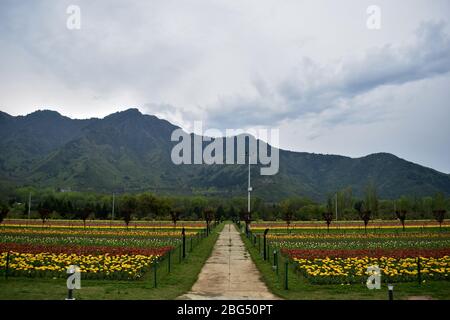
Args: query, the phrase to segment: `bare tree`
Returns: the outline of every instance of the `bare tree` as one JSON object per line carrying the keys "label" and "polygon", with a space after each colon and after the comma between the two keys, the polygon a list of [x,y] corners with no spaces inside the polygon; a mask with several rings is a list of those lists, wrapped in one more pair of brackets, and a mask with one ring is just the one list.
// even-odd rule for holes
{"label": "bare tree", "polygon": [[283,216],[283,218],[286,223],[287,227],[287,231],[290,232],[290,225],[294,216],[294,212],[292,211],[290,206],[288,206],[285,210]]}
{"label": "bare tree", "polygon": [[433,214],[436,220],[439,223],[440,227],[440,231],[443,223],[445,219],[446,210],[433,210]]}
{"label": "bare tree", "polygon": [[41,203],[40,202],[37,209],[43,224],[45,224],[46,220],[50,217],[51,211],[52,213],[50,201],[46,200]]}
{"label": "bare tree", "polygon": [[397,219],[399,219],[402,225],[403,229],[404,232],[405,230],[405,222],[407,214],[407,211],[405,210],[398,210],[395,212],[396,214]]}
{"label": "bare tree", "polygon": [[210,208],[207,208],[203,210],[203,216],[206,223],[206,227],[207,235],[209,235],[210,231],[210,223],[214,218],[214,210]]}
{"label": "bare tree", "polygon": [[129,224],[132,219],[132,215],[136,212],[138,205],[137,207],[137,202],[135,197],[128,195],[127,195],[123,197],[121,201],[120,208],[123,218],[127,228],[128,229]]}
{"label": "bare tree", "polygon": [[171,209],[170,212],[171,219],[174,225],[174,228],[176,228],[177,221],[179,221],[182,213],[182,209],[180,208],[174,208],[176,209]]}
{"label": "bare tree", "polygon": [[7,215],[9,211],[9,207],[5,204],[1,203],[0,206],[0,223],[2,223],[4,219]]}
{"label": "bare tree", "polygon": [[83,221],[84,227],[85,229],[86,227],[86,220],[90,217],[94,210],[93,205],[90,203],[86,203],[84,207],[81,211],[81,217]]}
{"label": "bare tree", "polygon": [[367,232],[367,225],[371,218],[371,211],[366,209],[366,205],[365,205],[364,201],[357,201],[354,206],[355,209],[358,213],[361,220],[363,220],[365,229],[365,232]]}
{"label": "bare tree", "polygon": [[334,215],[330,212],[324,212],[323,214],[323,218],[327,225],[327,230],[329,233],[329,229],[333,216]]}
{"label": "bare tree", "polygon": [[250,225],[252,220],[251,213],[246,210],[247,209],[241,208],[239,212],[240,218],[242,220],[244,220],[246,225],[245,226],[246,235],[248,235],[250,229]]}
{"label": "bare tree", "polygon": [[445,198],[443,194],[439,193],[437,193],[434,197],[432,202],[433,214],[436,220],[439,224],[440,225],[440,229],[441,231],[442,223],[444,222],[446,211]]}

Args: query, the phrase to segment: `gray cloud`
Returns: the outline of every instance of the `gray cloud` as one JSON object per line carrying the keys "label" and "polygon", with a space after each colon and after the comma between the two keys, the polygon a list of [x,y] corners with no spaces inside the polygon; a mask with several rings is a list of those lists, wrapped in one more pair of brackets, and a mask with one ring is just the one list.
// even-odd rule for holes
{"label": "gray cloud", "polygon": [[[375,48],[366,53],[364,57],[356,60],[351,57],[342,58],[339,62],[329,65],[321,65],[316,63],[308,57],[303,57],[290,75],[272,90],[268,89],[267,84],[261,79],[254,83],[258,95],[252,98],[236,96],[221,98],[216,102],[221,107],[207,119],[217,126],[248,125],[277,125],[282,121],[296,118],[311,114],[318,114],[328,110],[334,110],[334,116],[326,120],[330,124],[340,124],[347,121],[369,122],[383,120],[386,109],[380,106],[370,109],[358,103],[358,96],[366,94],[382,86],[399,85],[448,73],[450,69],[450,37],[445,31],[446,25],[442,22],[428,22],[421,25],[416,32],[416,37],[413,43],[400,46],[387,45],[381,48]],[[222,110],[227,110],[228,114],[223,114]],[[347,104],[348,108],[341,108]],[[360,111],[364,108],[364,114]]]}
{"label": "gray cloud", "polygon": [[[15,115],[28,113],[38,108],[52,108],[66,115],[79,118],[100,117],[125,108],[138,106],[142,112],[156,114],[190,131],[193,120],[205,120],[210,127],[229,128],[260,126],[279,126],[281,131],[292,132],[280,144],[296,150],[323,151],[328,149],[341,154],[359,154],[346,143],[341,143],[339,137],[349,138],[348,131],[356,126],[376,127],[380,135],[390,126],[398,129],[389,139],[401,149],[405,137],[401,113],[402,105],[411,105],[418,120],[427,119],[423,126],[431,127],[442,118],[442,106],[439,102],[447,97],[445,86],[436,87],[436,80],[447,83],[450,67],[449,20],[450,3],[446,0],[377,0],[382,10],[382,30],[369,32],[366,27],[366,7],[374,3],[368,0],[277,1],[273,0],[218,1],[190,0],[121,1],[55,0],[29,1],[1,0],[0,7],[0,104],[2,110]],[[82,16],[82,30],[70,31],[66,29],[66,7],[72,4],[80,4]],[[436,143],[426,159],[408,149],[408,158],[422,160],[450,172]],[[408,100],[409,95],[418,101],[416,83],[423,90],[428,118],[421,114],[421,106]],[[447,130],[438,126],[430,137],[441,142],[449,137]],[[379,151],[358,147],[365,152]],[[400,91],[404,95],[401,101],[397,99]],[[440,105],[440,113],[434,109],[434,105]],[[331,132],[337,140],[329,139]]]}

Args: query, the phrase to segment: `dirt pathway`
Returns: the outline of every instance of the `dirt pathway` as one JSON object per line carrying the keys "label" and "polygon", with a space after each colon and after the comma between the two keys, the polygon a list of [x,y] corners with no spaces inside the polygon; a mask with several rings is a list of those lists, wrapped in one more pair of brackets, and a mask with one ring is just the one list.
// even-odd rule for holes
{"label": "dirt pathway", "polygon": [[198,279],[190,291],[177,299],[197,300],[208,299],[222,299],[226,300],[239,299],[280,299],[268,291],[264,283],[260,279],[260,274],[252,260],[241,239],[239,233],[236,229],[233,224],[227,224],[219,235],[218,239],[211,255],[206,262],[199,275]]}

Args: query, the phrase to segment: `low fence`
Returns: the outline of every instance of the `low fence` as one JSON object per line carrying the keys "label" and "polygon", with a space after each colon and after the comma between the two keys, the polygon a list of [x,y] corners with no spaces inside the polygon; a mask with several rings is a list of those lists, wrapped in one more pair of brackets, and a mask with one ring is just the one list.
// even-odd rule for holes
{"label": "low fence", "polygon": [[[260,257],[271,265],[273,270],[277,276],[278,280],[283,286],[285,290],[289,290],[289,279],[294,275],[297,277],[303,277],[297,262],[293,260],[290,256],[281,252],[280,248],[276,246],[266,237],[269,229],[266,229],[264,233],[252,233],[250,229],[246,234],[245,231],[245,227],[241,227],[241,232],[246,235],[248,240],[254,248],[258,250]],[[417,273],[414,280],[420,285],[422,282],[422,261],[420,255],[414,258],[416,262],[415,266]],[[388,282],[392,284],[392,281]]]}
{"label": "low fence", "polygon": [[[144,275],[141,279],[151,282],[153,287],[157,288],[162,279],[171,273],[175,265],[183,263],[192,253],[202,240],[210,236],[212,232],[218,225],[218,223],[212,222],[208,231],[207,228],[201,229],[194,235],[186,235],[185,230],[181,230],[180,234],[181,240],[180,244],[165,252],[164,255],[160,256],[154,260],[150,266],[146,268]],[[67,273],[59,271],[41,271],[31,272],[26,275],[20,272],[16,272],[11,266],[14,262],[15,255],[14,252],[8,251],[0,268],[0,276],[6,279],[13,276],[40,277],[44,278],[53,277],[65,278]],[[97,279],[94,275],[89,275],[87,279]],[[98,279],[106,279],[99,275]],[[82,278],[86,278],[86,274],[83,275]],[[118,279],[122,281],[126,279]]]}

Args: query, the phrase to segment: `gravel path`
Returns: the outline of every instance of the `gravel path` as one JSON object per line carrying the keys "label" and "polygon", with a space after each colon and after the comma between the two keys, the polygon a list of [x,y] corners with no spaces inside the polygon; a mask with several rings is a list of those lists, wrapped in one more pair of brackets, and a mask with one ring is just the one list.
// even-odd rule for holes
{"label": "gravel path", "polygon": [[206,262],[199,275],[198,279],[189,292],[179,297],[178,299],[193,300],[220,299],[226,300],[243,299],[280,299],[272,294],[260,278],[260,274],[246,249],[238,231],[236,229],[233,224],[227,224],[219,235],[218,239],[211,255]]}

